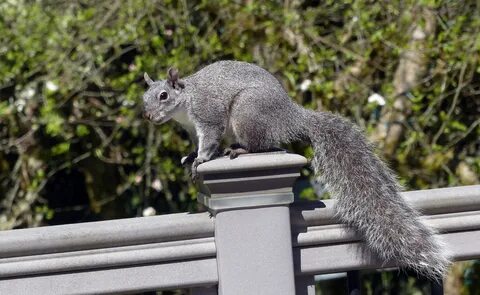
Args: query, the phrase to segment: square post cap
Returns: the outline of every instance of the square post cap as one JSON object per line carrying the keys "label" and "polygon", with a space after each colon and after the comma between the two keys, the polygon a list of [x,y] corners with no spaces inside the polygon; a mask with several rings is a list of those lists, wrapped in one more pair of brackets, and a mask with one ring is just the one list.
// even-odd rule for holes
{"label": "square post cap", "polygon": [[234,159],[223,157],[209,161],[198,166],[197,171],[199,176],[198,181],[200,192],[197,200],[214,213],[220,210],[285,205],[292,203],[294,199],[292,189],[293,183],[300,174],[300,169],[308,163],[304,156],[282,152],[256,153],[241,155]]}

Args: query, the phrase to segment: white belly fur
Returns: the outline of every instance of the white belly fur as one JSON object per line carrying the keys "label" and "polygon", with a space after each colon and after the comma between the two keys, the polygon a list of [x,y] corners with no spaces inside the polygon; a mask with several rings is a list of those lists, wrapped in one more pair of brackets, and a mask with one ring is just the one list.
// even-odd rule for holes
{"label": "white belly fur", "polygon": [[176,112],[175,113],[172,118],[173,119],[177,122],[182,125],[183,128],[193,136],[196,136],[196,132],[195,127],[193,123],[190,119],[186,110],[183,109]]}
{"label": "white belly fur", "polygon": [[[196,131],[195,126],[191,120],[190,119],[186,110],[183,109],[178,111],[173,115],[172,119],[179,123],[192,137],[193,135],[198,142],[198,136]],[[231,124],[228,124],[227,129],[224,135],[224,139],[228,145],[229,145],[236,142],[234,138],[235,138],[234,132]]]}

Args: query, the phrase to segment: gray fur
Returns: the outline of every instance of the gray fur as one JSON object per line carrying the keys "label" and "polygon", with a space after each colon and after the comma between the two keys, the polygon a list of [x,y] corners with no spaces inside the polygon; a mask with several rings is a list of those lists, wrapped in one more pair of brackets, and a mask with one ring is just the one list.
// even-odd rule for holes
{"label": "gray fur", "polygon": [[[393,174],[375,154],[358,128],[339,116],[326,112],[314,112],[303,108],[292,101],[274,76],[256,65],[234,61],[220,61],[206,67],[179,82],[178,72],[169,70],[167,81],[152,82],[144,95],[144,110],[146,117],[155,123],[162,123],[174,118],[187,128],[197,137],[198,155],[192,165],[192,173],[194,177],[198,165],[215,157],[224,134],[232,134],[240,145],[250,152],[266,151],[285,143],[298,140],[309,141],[316,150],[312,166],[337,202],[336,208],[338,216],[342,220],[362,233],[369,248],[385,261],[395,261],[403,267],[410,268],[425,276],[438,279],[444,275],[449,262],[440,244],[433,235],[433,231],[418,221],[418,213],[403,201],[399,193],[400,189]],[[161,91],[167,91],[170,97],[164,101],[159,101],[158,96]],[[187,122],[182,114],[186,114],[191,121]]]}

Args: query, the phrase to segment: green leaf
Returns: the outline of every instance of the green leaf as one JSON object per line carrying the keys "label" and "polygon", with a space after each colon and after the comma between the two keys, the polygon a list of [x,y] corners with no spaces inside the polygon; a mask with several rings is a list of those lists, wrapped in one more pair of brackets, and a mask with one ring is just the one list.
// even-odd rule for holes
{"label": "green leaf", "polygon": [[55,145],[51,150],[52,154],[53,155],[55,156],[60,155],[66,153],[70,150],[70,143],[66,142]]}

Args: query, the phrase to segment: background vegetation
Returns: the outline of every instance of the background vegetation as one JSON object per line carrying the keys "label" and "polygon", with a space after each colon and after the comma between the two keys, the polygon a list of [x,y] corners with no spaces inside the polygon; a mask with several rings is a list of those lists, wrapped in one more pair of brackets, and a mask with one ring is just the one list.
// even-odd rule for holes
{"label": "background vegetation", "polygon": [[[220,59],[236,59],[257,63],[277,76],[293,98],[306,107],[342,113],[364,128],[407,189],[419,189],[479,183],[480,165],[480,64],[480,3],[476,1],[399,0],[387,1],[238,1],[82,0],[63,1],[5,0],[0,3],[0,227],[4,229],[195,210],[195,189],[179,164],[180,157],[193,149],[185,133],[174,122],[158,127],[144,122],[140,115],[141,96],[145,87],[142,77],[144,71],[157,78],[164,78],[168,66],[176,66],[184,76],[190,74],[204,65]],[[457,266],[451,274],[451,285],[466,294],[478,294],[479,265],[471,267]],[[403,278],[403,289],[421,291],[424,286],[412,279]],[[311,148],[298,145],[289,148],[310,157]],[[384,292],[394,287],[386,281],[392,277],[386,274],[382,277]],[[313,197],[314,188],[305,188],[301,194],[308,198]]]}

